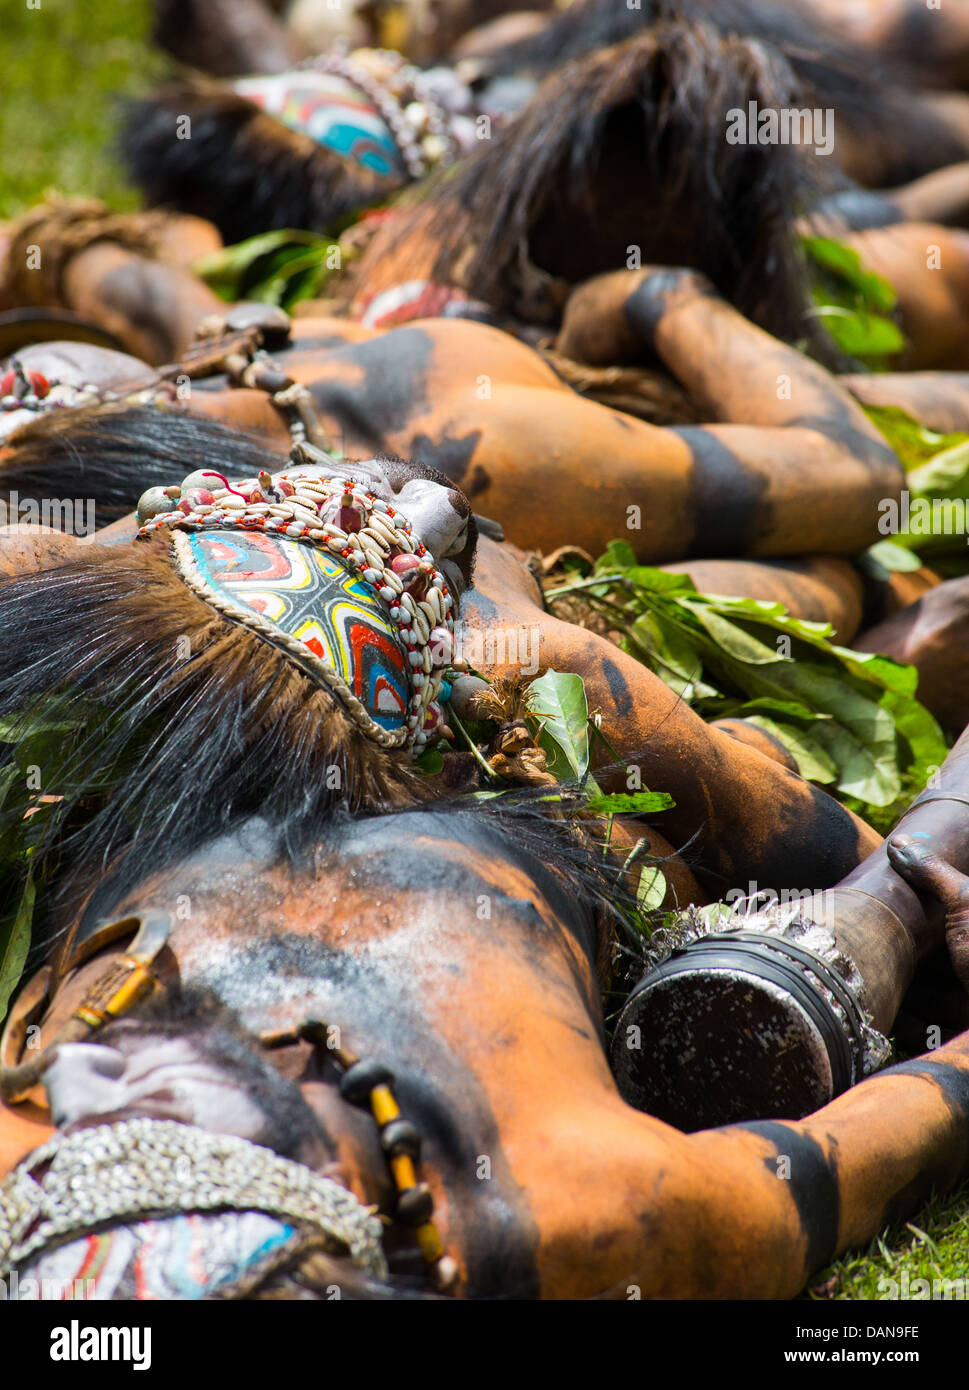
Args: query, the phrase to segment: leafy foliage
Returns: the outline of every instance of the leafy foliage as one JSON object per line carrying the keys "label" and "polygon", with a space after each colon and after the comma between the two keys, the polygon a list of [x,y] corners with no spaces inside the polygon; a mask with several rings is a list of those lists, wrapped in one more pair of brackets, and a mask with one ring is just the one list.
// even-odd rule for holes
{"label": "leafy foliage", "polygon": [[[591,775],[592,743],[597,738],[604,743],[611,763],[615,761],[614,750],[608,745],[589,712],[584,682],[579,675],[548,670],[528,686],[526,724],[537,746],[545,753],[547,769],[562,783],[563,790],[552,789],[541,799],[556,802],[571,814],[586,812],[606,820],[605,851],[610,847],[613,818],[620,815],[652,815],[667,810],[675,804],[668,793],[641,790],[630,793],[603,793]],[[666,880],[657,864],[649,862],[640,871],[635,911],[617,907],[632,940],[637,944],[641,933],[649,931],[646,915],[659,908],[666,895]],[[478,744],[487,742],[494,726],[463,722],[452,709],[451,716],[456,730],[487,774],[495,778]],[[625,870],[646,850],[646,839],[641,839],[626,861]],[[417,762],[428,774],[441,769],[425,755]],[[476,792],[478,798],[493,798],[506,793],[496,787]]]}
{"label": "leafy foliage", "polygon": [[831,643],[831,626],[792,618],[781,603],[701,594],[688,577],[640,565],[629,543],[614,540],[589,575],[548,591],[548,600],[579,592],[621,632],[623,645],[705,718],[743,717],[781,741],[806,778],[829,788],[868,817],[889,822],[945,756],[946,746],[938,724],[915,698],[917,671],[879,655],[859,653]]}
{"label": "leafy foliage", "polygon": [[587,792],[586,807],[592,812],[603,815],[632,814],[651,814],[668,809],[674,804],[669,793],[644,792],[603,794],[590,774],[591,756],[591,733],[597,733],[597,726],[590,718],[584,680],[575,673],[561,673],[550,669],[529,686],[530,723],[538,746],[545,751],[548,769],[563,782],[577,781]]}
{"label": "leafy foliage", "polygon": [[887,360],[901,352],[906,346],[906,339],[892,316],[897,304],[896,294],[888,281],[863,267],[858,251],[832,239],[806,235],[801,242],[814,270],[812,290],[816,315],[820,317],[840,351],[873,369],[884,368]]}
{"label": "leafy foliage", "polygon": [[529,689],[529,706],[538,724],[536,741],[546,754],[548,770],[562,782],[583,781],[589,772],[590,761],[589,714],[584,682],[578,674],[550,671],[532,683]]}
{"label": "leafy foliage", "polygon": [[303,230],[287,229],[267,232],[221,249],[196,264],[194,270],[223,300],[233,302],[243,299],[271,303],[289,311],[298,302],[319,296],[332,275],[341,268],[341,253],[337,242],[330,237]]}
{"label": "leafy foliage", "polygon": [[910,559],[906,564],[905,554],[922,559],[940,574],[950,577],[969,572],[967,509],[969,502],[969,433],[939,434],[926,428],[899,407],[869,407],[866,412],[892,445],[907,471],[905,490],[908,494],[908,506],[900,520],[907,523],[867,553],[874,563],[889,569],[914,568]]}
{"label": "leafy foliage", "polygon": [[[545,753],[549,770],[564,780],[571,776],[584,785],[586,791],[585,810],[608,819],[607,846],[611,837],[612,818],[617,815],[650,815],[669,809],[674,803],[670,794],[642,790],[632,793],[603,794],[590,775],[591,753],[591,735],[597,727],[590,718],[584,682],[577,674],[550,670],[531,683],[528,701],[533,712],[532,719],[540,721],[533,729],[536,741]],[[648,927],[646,916],[660,908],[666,896],[666,880],[659,866],[651,862],[641,868],[638,882],[635,912],[623,914],[633,940]],[[627,869],[646,845],[642,839],[626,861]]]}
{"label": "leafy foliage", "polygon": [[888,439],[906,471],[914,469],[939,454],[969,441],[969,435],[963,433],[939,434],[927,428],[899,406],[868,406],[864,409],[871,420]]}
{"label": "leafy foliage", "polygon": [[47,718],[41,710],[30,719],[0,720],[0,740],[5,756],[0,767],[0,903],[4,904],[0,917],[0,1020],[20,979],[27,956],[38,898],[43,893],[44,875],[37,872],[36,857],[38,846],[64,818],[59,797],[43,794],[44,778],[54,765],[61,763],[74,725]]}
{"label": "leafy foliage", "polygon": [[[32,939],[52,883],[60,867],[65,843],[103,805],[105,796],[123,779],[127,768],[119,764],[99,776],[91,772],[81,750],[95,729],[102,738],[109,734],[111,715],[78,697],[72,700],[70,718],[64,717],[65,704],[55,695],[45,704],[0,720],[0,1023],[21,976]],[[80,800],[70,794],[80,782],[82,793]]]}

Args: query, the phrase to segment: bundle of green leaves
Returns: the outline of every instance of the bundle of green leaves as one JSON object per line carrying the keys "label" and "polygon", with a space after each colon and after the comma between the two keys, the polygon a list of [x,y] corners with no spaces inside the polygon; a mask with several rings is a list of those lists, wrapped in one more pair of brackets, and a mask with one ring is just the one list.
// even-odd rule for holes
{"label": "bundle of green leaves", "polygon": [[831,626],[793,618],[781,603],[699,593],[690,577],[640,565],[630,544],[614,540],[589,574],[578,570],[545,595],[550,603],[578,594],[620,634],[623,648],[641,661],[706,720],[739,716],[777,738],[790,752],[804,778],[824,786],[877,827],[887,830],[945,757],[946,744],[938,724],[916,698],[917,672],[884,656],[856,652],[833,643]]}
{"label": "bundle of green leaves", "polygon": [[969,573],[969,433],[939,434],[927,428],[899,407],[868,407],[867,414],[893,447],[906,470],[904,505],[889,519],[889,537],[868,550],[868,567],[878,571],[917,569],[923,562],[947,578]]}
{"label": "bundle of green leaves", "polygon": [[194,270],[224,301],[233,302],[243,299],[274,304],[288,311],[298,303],[321,295],[330,279],[342,266],[342,253],[337,241],[330,236],[294,229],[282,229],[267,232],[226,247],[196,263]]}
{"label": "bundle of green leaves", "polygon": [[[551,790],[542,799],[558,804],[567,814],[581,813],[601,818],[605,824],[603,851],[608,852],[615,816],[652,816],[674,806],[672,795],[641,788],[629,793],[603,793],[592,774],[592,747],[598,739],[604,751],[602,761],[615,766],[623,763],[600,729],[598,721],[590,716],[584,681],[578,674],[548,670],[529,684],[526,723],[538,747],[545,753],[547,770],[561,783],[560,790]],[[646,925],[643,917],[661,906],[666,895],[666,879],[659,865],[648,857],[648,841],[644,836],[636,843],[626,860],[624,871],[643,861],[637,880],[636,905],[631,909],[617,908],[636,944]],[[460,741],[473,753],[491,786],[474,794],[480,799],[512,794],[512,789],[501,786],[501,779],[490,767],[482,751],[495,729],[486,723],[466,722],[452,710],[449,717]],[[423,755],[418,764],[429,775],[436,775],[444,765],[441,751],[436,746]]]}
{"label": "bundle of green leaves", "polygon": [[897,304],[897,295],[888,280],[864,268],[857,251],[839,241],[819,236],[803,236],[801,242],[812,272],[811,294],[815,304],[814,313],[821,320],[839,350],[848,357],[873,370],[885,369],[887,361],[905,348],[907,340],[893,317]]}

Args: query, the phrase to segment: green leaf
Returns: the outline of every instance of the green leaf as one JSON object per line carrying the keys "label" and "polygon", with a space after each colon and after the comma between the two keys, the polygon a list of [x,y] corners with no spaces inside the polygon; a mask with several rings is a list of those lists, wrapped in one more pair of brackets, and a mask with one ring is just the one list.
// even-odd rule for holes
{"label": "green leaf", "polygon": [[434,776],[442,771],[444,764],[443,754],[439,748],[431,747],[415,760],[415,764],[425,775]]}
{"label": "green leaf", "polygon": [[714,641],[718,648],[731,657],[748,664],[776,664],[780,658],[777,648],[768,646],[710,606],[703,603],[687,603],[683,605],[695,615],[698,621]]}
{"label": "green leaf", "polygon": [[196,264],[194,270],[214,291],[226,300],[247,299],[282,305],[288,307],[317,293],[331,272],[326,263],[330,248],[336,244],[333,239],[322,234],[296,229],[282,229],[264,233],[220,250]]}
{"label": "green leaf", "polygon": [[857,250],[833,239],[814,236],[804,236],[801,242],[809,256],[815,263],[855,289],[865,303],[886,313],[892,312],[897,304],[897,296],[890,282],[883,277],[865,269]]}
{"label": "green leaf", "polygon": [[915,667],[897,662],[893,659],[879,653],[866,653],[833,645],[832,652],[840,658],[846,668],[863,680],[872,682],[886,690],[913,697],[917,688],[918,674]]}
{"label": "green leaf", "polygon": [[[886,805],[899,795],[900,783],[894,722],[889,712],[872,698],[881,692],[876,689],[865,695],[864,685],[846,674],[840,677],[832,669],[813,662],[799,660],[747,668],[745,684],[753,693],[774,694],[779,691],[789,692],[818,713],[829,715],[829,719],[817,719],[811,725],[812,736],[838,768],[838,789],[879,806]],[[740,681],[746,673],[734,671],[735,678]]]}
{"label": "green leaf", "polygon": [[[749,712],[765,711],[801,719],[812,720],[829,716],[821,715],[806,705],[797,701],[764,697],[760,697],[741,703],[735,710],[731,710],[731,714],[746,718]],[[725,713],[722,717],[728,717]]]}
{"label": "green leaf", "polygon": [[920,789],[924,786],[930,770],[940,767],[947,755],[947,747],[941,728],[930,712],[915,699],[889,692],[883,697],[882,704],[892,716],[897,729],[908,744],[913,758],[913,764],[908,770],[908,776]]}
{"label": "green leaf", "polygon": [[654,865],[645,865],[641,872],[637,892],[637,904],[641,911],[646,912],[661,909],[666,896],[667,886],[665,877],[659,867]]}
{"label": "green leaf", "polygon": [[610,541],[605,552],[596,563],[593,573],[609,572],[613,570],[634,567],[639,563],[632,545],[626,541],[617,539]]}
{"label": "green leaf", "polygon": [[668,572],[654,567],[636,565],[626,570],[624,576],[628,582],[656,595],[677,592],[696,593],[695,585],[688,575]]}
{"label": "green leaf", "polygon": [[582,780],[588,771],[590,759],[587,700],[584,683],[581,677],[573,673],[560,673],[551,669],[529,685],[528,704],[531,715],[543,724],[536,741],[546,754],[549,771],[561,781]]}
{"label": "green leaf", "polygon": [[929,430],[902,408],[895,406],[865,406],[865,412],[890,443],[907,471],[915,468],[941,452],[965,443],[969,438],[966,433],[939,434]]}
{"label": "green leaf", "polygon": [[32,878],[28,876],[18,903],[13,913],[8,916],[6,928],[0,923],[0,1016],[1,1020],[5,1016],[10,997],[20,981],[30,944],[35,897],[35,886]]}
{"label": "green leaf", "polygon": [[878,819],[925,775],[930,764],[944,759],[938,726],[916,699],[917,672],[880,654],[858,652],[833,644],[831,625],[792,618],[780,603],[698,593],[694,587],[654,586],[655,570],[629,563],[632,549],[617,541],[600,563],[601,585],[584,591],[594,609],[598,604],[621,633],[623,645],[706,718],[751,717],[789,749],[803,776],[828,787],[871,819]]}
{"label": "green leaf", "polygon": [[897,764],[893,738],[894,726],[889,715],[880,732],[867,724],[864,713],[860,718],[819,722],[811,727],[815,738],[838,766],[838,789],[874,806],[887,806],[897,799],[901,790],[901,779]]}
{"label": "green leaf", "polygon": [[885,358],[901,352],[907,344],[904,335],[891,317],[897,306],[897,297],[890,283],[882,277],[866,269],[855,249],[828,238],[804,237],[801,244],[814,267],[812,294],[815,304],[814,313],[823,323],[841,351],[875,368],[882,366]]}
{"label": "green leaf", "polygon": [[48,719],[40,716],[28,719],[21,715],[0,718],[0,742],[7,743],[20,744],[29,738],[41,733],[65,733],[79,727],[84,727],[82,723],[74,723],[55,718]]}
{"label": "green leaf", "polygon": [[858,560],[859,567],[863,569],[866,574],[880,582],[886,581],[893,572],[912,572],[921,568],[921,561],[913,551],[887,539],[873,544]]}
{"label": "green leaf", "polygon": [[907,344],[904,335],[893,321],[877,314],[830,304],[818,304],[813,311],[823,319],[828,330],[841,351],[852,357],[862,359],[892,356],[903,351]]}
{"label": "green leaf", "polygon": [[[630,630],[631,645],[638,645],[651,655],[651,667],[677,695],[689,701],[693,698],[703,667],[703,662],[695,647],[676,626],[665,621],[660,614],[648,610],[635,620]],[[706,694],[718,693],[711,687],[707,687]]]}
{"label": "green leaf", "polygon": [[321,241],[329,242],[329,238],[322,238],[317,234],[304,230],[288,228],[272,230],[224,247],[195,263],[193,269],[195,274],[204,279],[214,275],[238,275],[261,257],[285,247],[296,245],[315,245]]}
{"label": "green leaf", "polygon": [[940,451],[910,472],[907,481],[910,492],[914,495],[926,498],[955,498],[966,499],[969,495],[969,442],[962,442],[951,448]]}
{"label": "green leaf", "polygon": [[634,793],[602,793],[590,796],[587,800],[588,809],[598,814],[641,814],[654,814],[671,808],[676,804],[669,793],[642,791]]}
{"label": "green leaf", "polygon": [[809,732],[789,723],[778,722],[758,714],[744,718],[751,724],[776,738],[792,755],[802,776],[808,780],[823,785],[838,781],[838,767],[826,751]]}
{"label": "green leaf", "polygon": [[0,810],[5,805],[7,796],[10,791],[16,784],[20,778],[20,770],[15,763],[11,762],[0,771]]}

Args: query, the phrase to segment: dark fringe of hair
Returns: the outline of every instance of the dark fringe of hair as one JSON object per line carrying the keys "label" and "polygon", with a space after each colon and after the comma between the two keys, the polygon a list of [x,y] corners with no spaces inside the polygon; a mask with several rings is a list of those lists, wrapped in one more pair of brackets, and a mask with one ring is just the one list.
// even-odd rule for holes
{"label": "dark fringe of hair", "polygon": [[802,90],[797,105],[831,107],[858,140],[877,146],[885,167],[884,186],[899,185],[937,168],[966,158],[966,148],[929,105],[900,64],[875,63],[870,54],[854,49],[807,12],[772,0],[642,0],[638,9],[613,0],[579,0],[554,16],[542,30],[503,49],[493,60],[495,73],[548,73],[570,60],[582,58],[600,48],[625,41],[662,20],[708,23],[723,35],[759,40],[773,45],[788,60]]}
{"label": "dark fringe of hair", "polygon": [[[512,308],[520,287],[519,262],[540,217],[561,226],[583,253],[584,277],[625,265],[625,249],[595,252],[617,215],[596,185],[604,165],[618,154],[627,158],[630,180],[623,225],[634,197],[654,217],[663,240],[683,251],[683,261],[708,275],[721,293],[749,317],[780,337],[797,338],[811,333],[801,261],[794,237],[794,218],[811,196],[818,170],[793,146],[730,146],[725,141],[724,111],[753,101],[773,107],[791,104],[796,85],[789,68],[773,50],[752,41],[720,38],[709,26],[661,25],[631,41],[568,65],[545,82],[523,113],[436,185],[389,237],[404,238],[431,222],[442,241],[433,277],[462,282],[472,295],[500,308]],[[641,249],[644,263],[651,261],[649,229],[644,226]]]}
{"label": "dark fringe of hair", "polygon": [[[131,180],[141,189],[148,204],[195,214],[214,223],[228,244],[271,230],[293,228],[322,232],[365,206],[383,202],[401,187],[401,181],[372,172],[291,129],[227,87],[213,81],[193,80],[173,83],[149,98],[127,103],[123,113],[120,150]],[[191,123],[191,139],[177,139],[177,121],[188,117]]]}
{"label": "dark fringe of hair", "polygon": [[[625,900],[621,878],[587,834],[577,840],[568,816],[558,814],[549,788],[517,789],[485,801],[447,791],[448,778],[427,779],[404,753],[385,752],[365,739],[338,702],[301,672],[285,654],[213,609],[186,586],[169,559],[163,539],[115,546],[87,545],[32,572],[0,581],[0,628],[18,638],[0,645],[0,719],[20,725],[26,737],[36,721],[65,728],[55,744],[44,742],[43,793],[63,798],[60,818],[33,851],[34,877],[56,869],[53,917],[67,916],[98,882],[136,887],[149,863],[153,872],[258,814],[271,826],[281,857],[298,860],[345,817],[425,809],[484,819],[606,913]],[[189,471],[207,467],[236,476],[284,466],[286,455],[263,440],[209,418],[151,406],[103,405],[47,416],[18,435],[16,451],[0,473],[0,484],[61,495],[81,478],[103,511],[124,515],[146,486],[176,482]],[[435,470],[388,458],[384,463],[395,487],[403,470],[446,483]],[[0,838],[22,806],[0,811]],[[471,582],[474,523],[462,569]],[[2,745],[3,765],[17,752],[15,743]],[[333,767],[339,770],[339,786],[329,786]]]}
{"label": "dark fringe of hair", "polygon": [[191,471],[204,468],[239,477],[253,476],[265,468],[272,472],[285,467],[287,453],[261,435],[230,426],[210,416],[189,414],[182,410],[154,405],[97,404],[77,409],[49,412],[18,431],[9,442],[9,455],[0,461],[0,496],[7,500],[12,490],[24,498],[60,500],[67,495],[93,497],[98,528],[131,513],[141,495],[148,487],[176,485]]}
{"label": "dark fringe of hair", "polygon": [[340,703],[303,673],[289,657],[238,623],[225,619],[187,587],[172,565],[163,540],[116,547],[86,546],[76,558],[0,584],[0,628],[19,637],[0,645],[0,717],[12,722],[21,742],[38,716],[66,728],[56,747],[44,745],[43,791],[63,798],[61,824],[76,827],[39,844],[33,863],[62,851],[69,870],[61,885],[72,897],[134,851],[138,864],[147,845],[170,858],[258,813],[278,828],[283,852],[298,855],[338,804],[356,812],[405,805],[427,796],[428,784],[404,752],[381,750],[362,735]]}

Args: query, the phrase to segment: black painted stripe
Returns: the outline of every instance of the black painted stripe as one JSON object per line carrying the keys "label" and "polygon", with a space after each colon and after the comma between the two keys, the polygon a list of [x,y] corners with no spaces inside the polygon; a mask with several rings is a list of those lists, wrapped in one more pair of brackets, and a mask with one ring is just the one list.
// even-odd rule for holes
{"label": "black painted stripe", "polygon": [[738,1127],[767,1140],[775,1147],[775,1157],[786,1156],[790,1159],[790,1178],[780,1178],[774,1158],[765,1160],[765,1168],[776,1180],[787,1184],[806,1238],[805,1274],[809,1275],[829,1262],[836,1252],[840,1217],[840,1195],[836,1163],[826,1155],[817,1142],[793,1127],[774,1121],[756,1121]]}

